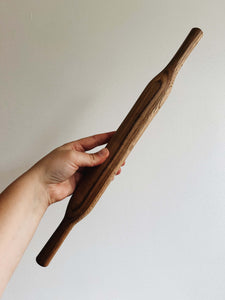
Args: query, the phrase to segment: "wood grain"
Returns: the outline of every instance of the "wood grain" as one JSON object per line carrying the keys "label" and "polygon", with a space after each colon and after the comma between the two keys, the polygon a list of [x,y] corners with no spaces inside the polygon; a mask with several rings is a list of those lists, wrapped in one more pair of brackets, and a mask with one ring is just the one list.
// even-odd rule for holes
{"label": "wood grain", "polygon": [[154,78],[150,82],[146,87],[106,147],[109,149],[110,154],[106,161],[101,165],[91,168],[87,168],[85,175],[78,185],[75,192],[72,196],[68,205],[64,218],[56,230],[37,257],[36,260],[41,266],[47,266],[70,231],[74,225],[87,215],[93,208],[111,181],[114,176],[137,142],[146,128],[165,101],[169,94],[176,76],[184,62],[203,35],[202,31],[198,28],[193,28],[188,35],[183,43],[167,66]]}

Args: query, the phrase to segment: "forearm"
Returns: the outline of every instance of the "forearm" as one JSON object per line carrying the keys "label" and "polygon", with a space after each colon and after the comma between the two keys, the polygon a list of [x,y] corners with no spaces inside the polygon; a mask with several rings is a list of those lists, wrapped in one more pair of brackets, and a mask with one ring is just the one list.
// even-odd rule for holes
{"label": "forearm", "polygon": [[0,196],[0,295],[1,295],[11,276],[20,260],[38,225],[42,217],[48,206],[48,198],[46,190],[41,182],[38,170],[32,168],[21,176],[3,191]]}

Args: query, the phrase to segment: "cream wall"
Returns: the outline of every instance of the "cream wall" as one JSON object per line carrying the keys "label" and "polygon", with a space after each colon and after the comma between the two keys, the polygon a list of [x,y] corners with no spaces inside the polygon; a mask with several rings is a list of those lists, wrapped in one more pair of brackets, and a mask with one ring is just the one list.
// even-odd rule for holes
{"label": "cream wall", "polygon": [[44,300],[51,299],[108,300],[155,299],[187,300],[212,299],[223,300],[225,296],[225,220],[224,163],[225,143],[224,139],[225,111],[225,6],[224,1],[182,1],[146,1],[142,0],[118,1],[54,1],[50,0],[30,1],[4,1],[0,2],[0,137],[0,184],[2,190],[14,179],[52,149],[68,141],[117,128],[146,85],[168,62],[192,27],[200,27],[204,33],[204,37],[181,69],[168,100],[150,125],[129,157],[121,175],[111,184],[91,214],[75,227],[48,268],[41,268],[35,261],[35,257],[55,229],[64,214],[68,199],[49,208],[3,296],[3,300]]}

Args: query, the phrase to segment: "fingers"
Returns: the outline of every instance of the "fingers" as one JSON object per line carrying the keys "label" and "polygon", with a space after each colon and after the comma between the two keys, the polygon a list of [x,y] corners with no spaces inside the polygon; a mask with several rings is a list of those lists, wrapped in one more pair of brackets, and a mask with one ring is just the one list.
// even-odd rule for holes
{"label": "fingers", "polygon": [[119,175],[121,172],[121,168],[117,171],[116,175]]}
{"label": "fingers", "polygon": [[81,151],[87,151],[92,149],[98,146],[108,143],[112,136],[114,135],[115,131],[111,131],[113,132],[109,132],[95,135],[84,138],[81,139],[74,142],[73,141],[73,146],[76,150]]}
{"label": "fingers", "polygon": [[[115,175],[119,175],[122,171],[121,167],[125,165],[125,162],[123,162],[121,166],[117,172],[116,171]],[[114,180],[114,177],[113,178]]]}
{"label": "fingers", "polygon": [[109,151],[107,148],[103,148],[102,150],[96,153],[91,153],[91,154],[83,152],[75,151],[74,152],[74,158],[75,164],[79,167],[91,167],[96,166],[103,163],[107,158],[109,155]]}
{"label": "fingers", "polygon": [[125,165],[125,162],[123,162],[121,166],[118,171],[117,171],[115,175],[119,175],[120,174],[122,170],[121,171],[121,167]]}

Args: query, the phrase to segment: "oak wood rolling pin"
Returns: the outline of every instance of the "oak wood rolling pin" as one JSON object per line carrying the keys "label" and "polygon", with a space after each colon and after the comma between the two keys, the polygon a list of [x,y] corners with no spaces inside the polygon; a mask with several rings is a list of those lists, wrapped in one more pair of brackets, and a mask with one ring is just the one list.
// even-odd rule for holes
{"label": "oak wood rolling pin", "polygon": [[144,131],[167,98],[171,89],[176,76],[184,62],[203,35],[202,31],[198,28],[193,28],[188,35],[181,46],[167,66],[154,78],[150,82],[146,87],[120,126],[107,145],[110,155],[104,163],[96,167],[86,169],[86,173],[79,183],[74,194],[72,196],[69,203],[64,217],[58,227],[39,254],[36,259],[37,263],[43,266],[47,266],[74,225],[87,215],[93,208],[111,181],[114,176],[133,148]]}

